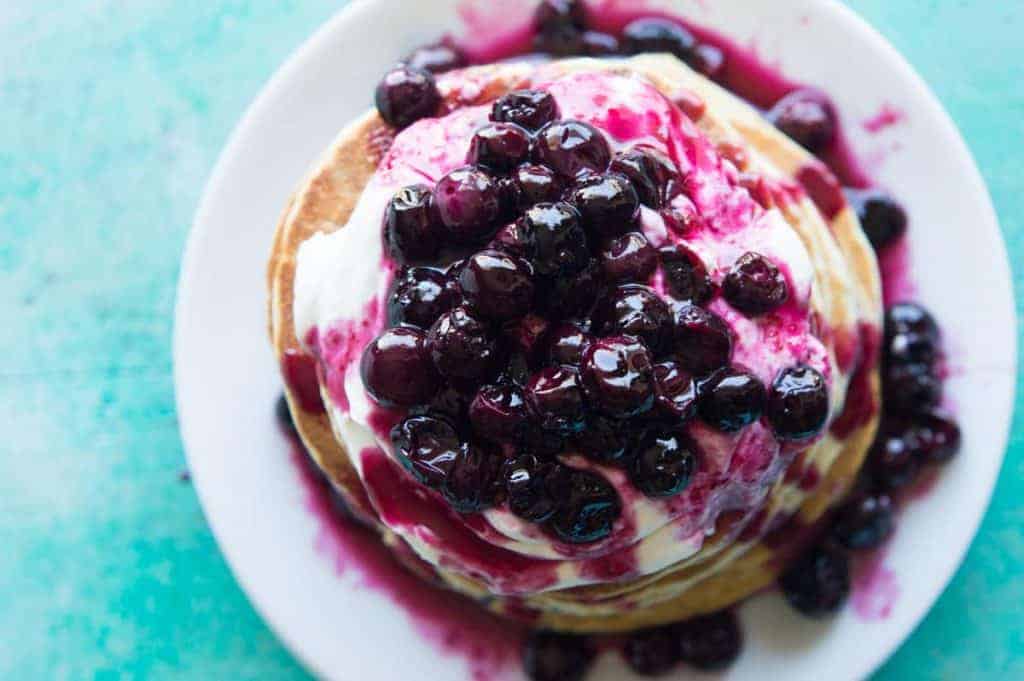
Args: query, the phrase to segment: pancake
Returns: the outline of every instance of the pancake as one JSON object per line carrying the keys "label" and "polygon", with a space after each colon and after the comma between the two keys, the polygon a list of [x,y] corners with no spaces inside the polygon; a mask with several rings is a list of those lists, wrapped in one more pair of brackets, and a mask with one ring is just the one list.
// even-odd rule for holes
{"label": "pancake", "polygon": [[[496,593],[488,585],[463,573],[416,559],[406,541],[380,521],[363,488],[363,483],[327,414],[303,411],[294,394],[287,394],[298,431],[314,460],[357,516],[377,530],[399,558],[411,562],[415,570],[475,599],[496,612],[512,615],[530,611],[539,627],[581,632],[625,631],[657,625],[723,609],[772,584],[808,533],[770,531],[784,523],[791,528],[815,528],[843,498],[857,475],[876,429],[879,382],[873,356],[857,358],[860,340],[831,338],[827,344],[835,362],[847,368],[838,386],[841,399],[855,389],[858,403],[876,406],[842,429],[834,428],[798,456],[787,475],[780,471],[760,510],[740,518],[723,515],[696,554],[642,577],[512,595]],[[299,246],[316,234],[333,232],[346,224],[395,136],[374,110],[345,128],[288,202],[275,234],[268,271],[270,336],[277,355],[303,347],[295,332],[295,276]],[[568,60],[543,67],[553,73],[608,71],[641,75],[671,100],[703,101],[704,111],[697,122],[702,133],[752,176],[770,179],[774,186],[794,186],[801,171],[821,164],[764,120],[759,112],[667,55],[646,55],[620,61]],[[778,201],[777,208],[810,255],[815,274],[810,306],[829,329],[879,329],[881,321],[880,282],[874,255],[849,205],[827,220],[810,199],[797,193]],[[449,111],[486,102],[529,83],[537,65],[510,63],[475,67],[443,76],[438,82]]]}

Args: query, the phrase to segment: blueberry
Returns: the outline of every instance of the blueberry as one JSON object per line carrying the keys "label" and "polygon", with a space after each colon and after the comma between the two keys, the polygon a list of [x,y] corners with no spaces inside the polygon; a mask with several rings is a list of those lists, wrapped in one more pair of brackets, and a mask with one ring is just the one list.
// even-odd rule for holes
{"label": "blueberry", "polygon": [[608,166],[611,156],[609,145],[601,132],[588,123],[576,120],[562,120],[549,123],[538,132],[535,152],[539,161],[564,177],[573,178],[586,174],[603,172]]}
{"label": "blueberry", "polygon": [[959,426],[947,416],[936,412],[930,412],[914,417],[915,435],[921,459],[931,463],[944,463],[953,458],[960,449],[962,437]]}
{"label": "blueberry", "polygon": [[620,235],[633,229],[637,226],[639,218],[639,198],[628,178],[615,172],[588,176],[579,181],[570,194],[569,200],[581,214],[584,224],[592,233],[606,237]]}
{"label": "blueberry", "polygon": [[840,609],[847,599],[850,589],[850,578],[848,560],[845,554],[834,548],[827,546],[819,546],[812,549],[797,559],[782,575],[779,580],[784,596],[794,609],[803,614],[812,617],[821,617],[834,613]]}
{"label": "blueberry", "polygon": [[510,510],[513,514],[530,522],[543,523],[551,518],[557,507],[558,476],[565,474],[566,469],[556,462],[543,461],[532,455],[522,455],[506,463],[504,467],[504,482]]}
{"label": "blueberry", "polygon": [[939,351],[936,341],[927,335],[907,331],[885,336],[885,342],[884,353],[886,362],[890,365],[923,365],[930,366],[934,364],[938,357]]}
{"label": "blueberry", "polygon": [[469,407],[468,416],[475,432],[486,439],[500,443],[514,443],[519,441],[529,421],[529,415],[522,389],[512,384],[483,386],[477,393]]}
{"label": "blueberry", "polygon": [[914,428],[907,422],[901,419],[888,419],[882,425],[868,455],[868,467],[877,483],[884,489],[889,490],[905,487],[916,479],[922,463],[919,451],[920,444]]}
{"label": "blueberry", "polygon": [[480,169],[468,166],[453,170],[443,177],[438,183],[434,193],[434,197],[439,215],[452,239],[460,243],[473,243],[485,238],[494,232],[497,227],[496,222],[502,213],[502,203],[498,183],[489,175]]}
{"label": "blueberry", "polygon": [[630,476],[634,486],[646,495],[652,497],[670,497],[682,492],[688,484],[696,468],[696,458],[692,447],[681,434],[673,430],[653,429],[640,439],[630,470]]}
{"label": "blueberry", "polygon": [[881,545],[892,532],[895,524],[894,509],[891,498],[883,493],[879,494],[857,493],[839,510],[832,533],[845,548],[856,550],[873,549]]}
{"label": "blueberry", "polygon": [[426,345],[437,371],[443,376],[473,382],[483,381],[493,368],[497,352],[494,336],[489,326],[465,306],[459,306],[445,313],[437,320],[428,333]]}
{"label": "blueberry", "polygon": [[482,446],[471,443],[463,443],[457,453],[452,466],[441,487],[441,493],[455,511],[462,513],[475,513],[486,509],[493,505],[500,489],[501,456]]}
{"label": "blueberry", "polygon": [[442,237],[442,227],[436,208],[432,190],[424,185],[412,185],[399,190],[392,198],[385,209],[384,228],[389,251],[392,257],[400,263],[429,260],[436,256],[441,245]]}
{"label": "blueberry", "polygon": [[585,233],[580,222],[579,215],[573,207],[565,203],[542,203],[534,206],[526,211],[518,223],[526,240],[533,245],[532,262],[537,273],[545,277],[563,273],[574,274],[582,269],[590,259]]}
{"label": "blueberry", "polygon": [[626,151],[620,152],[611,161],[610,170],[626,177],[632,184],[642,204],[655,209],[663,208],[682,189],[679,170],[673,161],[666,155],[652,147],[638,146]]}
{"label": "blueberry", "polygon": [[404,65],[400,65],[387,73],[377,86],[375,96],[377,109],[382,119],[388,124],[401,129],[420,119],[431,116],[436,112],[441,102],[441,96],[432,75],[427,71]]}
{"label": "blueberry", "polygon": [[286,434],[294,436],[299,435],[285,395],[281,394],[278,398],[275,404],[275,417],[279,425]]}
{"label": "blueberry", "polygon": [[459,300],[459,286],[444,273],[434,269],[422,267],[411,267],[402,271],[393,283],[387,302],[389,322],[394,325],[405,324],[429,328],[439,316],[457,304]]}
{"label": "blueberry", "polygon": [[652,289],[637,285],[625,285],[613,290],[600,304],[596,322],[602,335],[627,335],[634,336],[642,340],[653,354],[657,355],[666,347],[672,333],[672,324],[671,315],[667,306]]}
{"label": "blueberry", "polygon": [[797,90],[777,102],[767,114],[768,120],[786,135],[812,153],[818,153],[831,146],[836,137],[838,125],[833,107],[824,95],[814,90]]}
{"label": "blueberry", "polygon": [[742,650],[742,635],[734,614],[728,610],[697,617],[675,625],[679,641],[681,659],[688,664],[702,670],[718,670],[726,667],[736,660]]}
{"label": "blueberry", "polygon": [[526,389],[527,403],[545,429],[565,434],[578,431],[582,427],[584,418],[584,398],[578,373],[574,370],[563,367],[548,367],[539,371],[531,377]]}
{"label": "blueberry", "polygon": [[574,442],[580,453],[589,459],[601,463],[613,465],[618,465],[624,462],[630,452],[631,440],[630,434],[622,423],[596,414],[592,414],[587,417],[585,426],[575,438]]}
{"label": "blueberry", "polygon": [[623,655],[630,668],[638,674],[645,676],[655,676],[664,674],[677,665],[680,660],[680,651],[675,629],[669,626],[643,630],[632,633],[626,641],[623,648]]}
{"label": "blueberry", "polygon": [[886,367],[883,373],[883,401],[887,410],[902,414],[925,413],[937,406],[942,397],[942,383],[929,365],[891,365]]}
{"label": "blueberry", "polygon": [[619,54],[621,49],[619,40],[613,35],[597,31],[585,31],[581,37],[583,52],[586,56],[596,57],[611,56]]}
{"label": "blueberry", "polygon": [[823,375],[815,369],[803,365],[782,370],[777,376],[770,389],[766,406],[766,413],[777,437],[783,440],[800,440],[812,437],[820,432],[824,426],[829,412],[829,402],[828,389]]}
{"label": "blueberry", "polygon": [[694,251],[682,244],[670,244],[659,249],[665,281],[669,291],[677,300],[704,306],[713,296],[713,287],[711,279],[703,262]]}
{"label": "blueberry", "polygon": [[454,466],[462,445],[456,430],[447,420],[427,415],[419,415],[406,418],[391,430],[391,439],[399,460],[421,484],[434,489],[439,489],[447,478]]}
{"label": "blueberry", "polygon": [[653,17],[637,19],[631,22],[624,28],[622,42],[624,50],[628,53],[633,54],[648,52],[667,52],[685,61],[689,60],[697,42],[695,37],[686,29],[678,24],[667,19]]}
{"label": "blueberry", "polygon": [[692,376],[675,361],[663,361],[654,365],[653,370],[656,399],[656,408],[662,417],[675,422],[687,421],[695,415],[697,404],[697,386]]}
{"label": "blueberry", "polygon": [[727,365],[730,361],[732,350],[732,335],[728,326],[718,315],[692,304],[685,304],[675,308],[673,336],[673,353],[682,368],[699,375],[706,375]]}
{"label": "blueberry", "polygon": [[558,118],[559,114],[558,106],[554,98],[550,93],[539,90],[517,90],[506,94],[499,98],[492,107],[491,120],[516,124],[530,131],[537,131],[548,123]]}
{"label": "blueberry", "polygon": [[927,338],[936,343],[940,340],[940,333],[938,325],[930,313],[917,303],[895,303],[885,311],[885,334],[887,338],[902,333],[910,333]]}
{"label": "blueberry", "polygon": [[591,472],[579,470],[571,470],[564,476],[559,489],[559,505],[548,525],[557,538],[565,542],[574,544],[591,543],[607,538],[612,532],[614,523],[621,514],[621,502],[616,491],[603,477]]}
{"label": "blueberry", "polygon": [[726,56],[723,50],[710,44],[703,43],[696,46],[687,61],[688,65],[709,79],[718,80],[724,75]]}
{"label": "blueberry", "polygon": [[459,276],[459,280],[462,291],[469,303],[483,315],[491,319],[504,320],[522,316],[530,310],[533,302],[534,288],[532,267],[527,261],[496,250],[483,250],[468,258]]}
{"label": "blueberry", "polygon": [[484,166],[496,172],[507,172],[529,158],[531,147],[530,135],[525,129],[513,123],[501,122],[492,122],[475,131],[470,143],[470,149],[467,160],[470,164]]}
{"label": "blueberry", "polygon": [[363,353],[361,363],[361,374],[364,385],[375,401],[384,406],[412,406],[430,401],[437,389],[438,378],[430,361],[423,331],[407,327],[397,327],[385,331],[367,346]]}
{"label": "blueberry", "polygon": [[597,298],[603,289],[603,284],[600,267],[595,259],[590,259],[577,272],[563,271],[542,280],[536,302],[544,313],[554,319],[561,319],[586,316],[592,309]]}
{"label": "blueberry", "polygon": [[546,631],[534,631],[525,641],[523,655],[523,664],[526,674],[533,681],[582,681],[593,661],[594,651],[585,637]]}
{"label": "blueberry", "polygon": [[445,42],[441,42],[420,47],[413,51],[404,61],[410,68],[422,70],[437,74],[466,66],[467,62],[464,54],[456,47]]}
{"label": "blueberry", "polygon": [[619,237],[611,239],[602,250],[600,256],[603,272],[608,281],[616,283],[643,283],[650,279],[658,264],[658,255],[642,232],[630,232]]}
{"label": "blueberry", "polygon": [[546,349],[545,356],[547,361],[552,364],[578,368],[582,364],[583,354],[592,341],[591,337],[576,325],[568,322],[563,322],[549,329],[545,345]]}
{"label": "blueberry", "polygon": [[763,384],[751,374],[734,369],[727,369],[715,374],[701,389],[698,401],[698,409],[701,419],[714,428],[726,432],[735,432],[756,421],[760,418],[765,399],[765,392]]}
{"label": "blueberry", "polygon": [[562,182],[553,170],[545,166],[531,163],[526,163],[517,167],[512,174],[512,180],[516,188],[516,197],[519,208],[524,210],[540,203],[549,203],[558,201],[564,191]]}
{"label": "blueberry", "polygon": [[862,190],[846,189],[847,200],[856,212],[862,227],[870,242],[876,251],[885,248],[905,234],[908,223],[908,217],[902,206],[887,193],[874,189]]}
{"label": "blueberry", "polygon": [[725,278],[723,286],[723,295],[732,306],[749,317],[758,316],[773,311],[785,303],[788,297],[788,288],[785,277],[774,264],[762,255],[754,253],[746,253],[737,260]]}

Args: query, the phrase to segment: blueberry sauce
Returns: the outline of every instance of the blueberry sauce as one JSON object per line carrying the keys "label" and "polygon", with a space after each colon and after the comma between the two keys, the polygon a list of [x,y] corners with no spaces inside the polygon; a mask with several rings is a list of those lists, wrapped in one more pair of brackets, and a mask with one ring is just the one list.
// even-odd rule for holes
{"label": "blueberry sauce", "polygon": [[[407,187],[386,226],[392,258],[403,266],[436,258],[430,241],[448,239],[471,256],[453,273],[401,273],[407,283],[388,317],[405,325],[388,330],[379,304],[354,328],[333,328],[305,340],[318,356],[286,355],[281,364],[293,397],[305,411],[323,412],[316,378],[321,371],[331,399],[347,410],[344,376],[359,357],[343,349],[372,347],[363,363],[375,404],[369,419],[377,436],[388,439],[415,418],[450,418],[473,427],[475,437],[452,433],[447,448],[416,453],[433,468],[417,482],[378,449],[366,449],[359,456],[363,481],[381,519],[390,527],[414,526],[464,572],[479,573],[497,593],[523,594],[555,584],[554,562],[525,557],[486,541],[490,526],[476,511],[507,498],[514,512],[567,546],[616,540],[612,529],[629,503],[600,474],[571,470],[548,458],[568,441],[584,443],[608,419],[651,419],[667,413],[702,419],[705,426],[730,433],[764,420],[784,442],[811,438],[825,425],[824,379],[795,367],[769,387],[730,364],[731,343],[716,336],[715,315],[700,308],[715,294],[705,272],[678,253],[660,253],[636,227],[639,205],[658,209],[680,190],[675,158],[613,157],[602,137],[584,122],[563,118],[543,94],[526,91],[503,97],[468,152],[468,166],[454,171],[436,187]],[[669,51],[764,112],[768,120],[819,158],[797,171],[797,186],[750,188],[766,208],[802,191],[830,221],[849,205],[857,212],[878,254],[887,308],[914,294],[908,271],[905,215],[892,198],[874,189],[849,146],[838,115],[826,95],[789,80],[745,48],[679,18],[622,0],[503,2],[500,14],[487,2],[463,2],[458,10],[471,38],[443,41],[418,50],[384,79],[376,97],[383,118],[398,129],[434,112],[440,100],[431,73],[543,51],[559,56]],[[840,439],[871,422],[879,410],[872,376],[880,368],[884,388],[882,433],[846,506],[811,526],[759,512],[735,533],[778,549],[782,592],[797,610],[818,618],[833,613],[848,600],[864,619],[888,617],[899,589],[879,550],[893,533],[894,509],[960,447],[959,429],[933,407],[941,396],[942,354],[938,333],[926,338],[891,315],[885,333],[864,324],[853,338],[834,338],[838,364],[852,374],[844,406],[829,428]],[[524,640],[522,629],[412,575],[434,570],[411,556],[403,569],[373,534],[351,524],[306,456],[300,454],[304,477],[339,560],[368,565],[366,580],[406,606],[416,626],[445,650],[464,654],[477,681],[495,677],[522,653],[531,679],[580,679],[590,666],[602,641],[539,631]],[[742,638],[731,612],[614,639],[634,670],[656,674],[682,664],[709,670],[727,666],[739,653]],[[637,492],[665,498],[702,483],[686,440],[679,433],[650,431],[639,445],[602,440],[594,449],[617,454],[603,463],[627,470]],[[746,317],[791,315],[786,273],[757,254],[746,254],[723,284],[722,296]],[[581,563],[581,575],[605,583],[637,574],[632,548],[618,546]],[[601,124],[614,138],[633,139],[654,131],[658,117],[625,116],[613,108]],[[784,481],[810,492],[822,484],[822,472],[793,448]],[[663,308],[661,262],[670,276],[669,286],[694,308],[687,316]],[[902,114],[886,107],[862,125],[875,133],[901,122]],[[531,454],[502,467],[493,453],[498,446],[531,448]],[[690,342],[701,349],[684,360],[664,356],[673,342]],[[579,294],[594,277],[611,284],[601,297]],[[533,329],[521,328],[535,306],[548,317]],[[666,216],[668,229],[684,233],[689,216]],[[689,114],[699,118],[703,102],[677,102]],[[451,412],[435,406],[447,394],[457,395]],[[742,170],[743,154],[721,152]],[[895,398],[910,391],[922,397],[908,401]],[[581,406],[587,401],[601,406],[595,414]],[[403,383],[392,375],[423,374]]]}

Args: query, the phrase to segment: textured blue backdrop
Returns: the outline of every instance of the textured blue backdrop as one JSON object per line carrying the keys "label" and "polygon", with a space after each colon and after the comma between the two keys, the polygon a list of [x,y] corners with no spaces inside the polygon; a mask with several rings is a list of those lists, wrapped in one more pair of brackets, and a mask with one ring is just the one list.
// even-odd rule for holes
{"label": "textured blue backdrop", "polygon": [[[200,191],[231,128],[273,70],[343,0],[71,0],[61,3],[32,0],[2,0],[0,22],[0,405],[0,678],[305,678],[302,671],[259,619],[233,581],[208,530],[190,485],[177,482],[184,464],[175,421],[170,354],[172,308],[179,256]],[[1024,255],[1021,143],[1024,139],[1024,3],[953,0],[849,0],[921,70],[964,132],[994,195],[1014,263]],[[993,506],[961,572],[920,628],[880,674],[879,678],[1024,679],[1024,540],[1021,533],[1024,517],[1024,424],[1018,419]]]}

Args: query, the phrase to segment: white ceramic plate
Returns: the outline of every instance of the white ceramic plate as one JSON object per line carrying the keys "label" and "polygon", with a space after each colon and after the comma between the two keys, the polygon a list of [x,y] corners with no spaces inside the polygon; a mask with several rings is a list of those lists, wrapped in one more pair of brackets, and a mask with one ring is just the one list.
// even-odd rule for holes
{"label": "white ceramic plate", "polygon": [[[276,219],[294,185],[344,124],[367,107],[377,78],[398,56],[456,26],[456,1],[369,0],[350,4],[297,51],[271,80],[236,129],[209,182],[185,254],[179,290],[174,346],[178,411],[193,478],[211,526],[240,584],[275,631],[309,668],[323,677],[367,680],[403,678],[466,679],[465,661],[440,655],[412,630],[402,612],[384,597],[340,577],[313,547],[317,521],[305,509],[297,472],[285,453],[270,410],[281,384],[266,338],[264,265]],[[946,468],[930,495],[907,508],[885,561],[901,591],[888,618],[866,623],[850,608],[830,623],[810,622],[792,614],[776,595],[761,596],[742,608],[747,643],[742,658],[725,676],[731,679],[816,679],[825,669],[834,680],[866,677],[904,640],[942,591],[961,561],[987,505],[1005,448],[1016,372],[1015,322],[1008,263],[993,209],[977,169],[951,121],[916,73],[881,37],[846,8],[829,0],[776,0],[772,2],[680,0],[666,4],[682,15],[748,44],[794,79],[823,86],[836,98],[855,148],[878,162],[873,174],[905,201],[913,218],[912,242],[920,300],[935,311],[947,333],[955,364],[948,391],[954,398],[965,434],[963,454]],[[903,112],[906,120],[886,133],[868,135],[860,123],[885,105]],[[606,656],[593,679],[629,676],[616,656]]]}

